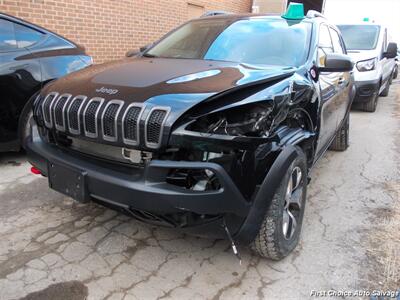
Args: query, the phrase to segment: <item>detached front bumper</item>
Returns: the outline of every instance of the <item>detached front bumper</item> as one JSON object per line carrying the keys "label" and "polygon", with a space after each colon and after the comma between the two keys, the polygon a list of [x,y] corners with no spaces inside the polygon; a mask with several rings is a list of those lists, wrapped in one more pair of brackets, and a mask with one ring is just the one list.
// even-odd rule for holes
{"label": "detached front bumper", "polygon": [[377,80],[360,81],[356,81],[355,84],[356,90],[356,94],[353,103],[364,103],[368,102],[372,99],[373,99],[377,96],[379,92],[380,84],[379,79],[375,79]]}
{"label": "detached front bumper", "polygon": [[[30,163],[41,171],[45,176],[49,176],[49,169],[52,164],[79,172],[84,175],[84,189],[89,198],[94,198],[104,202],[122,207],[159,214],[164,214],[180,212],[192,212],[200,215],[205,214],[215,215],[220,214],[231,214],[241,217],[246,217],[250,208],[250,204],[242,195],[226,171],[219,165],[215,163],[201,162],[152,160],[142,168],[126,167],[110,162],[93,159],[93,160],[74,152],[65,151],[57,147],[42,141],[38,135],[27,141],[26,149]],[[222,189],[208,191],[193,191],[167,183],[166,176],[171,169],[207,169],[213,172],[221,183]],[[74,178],[64,178],[65,182]]]}

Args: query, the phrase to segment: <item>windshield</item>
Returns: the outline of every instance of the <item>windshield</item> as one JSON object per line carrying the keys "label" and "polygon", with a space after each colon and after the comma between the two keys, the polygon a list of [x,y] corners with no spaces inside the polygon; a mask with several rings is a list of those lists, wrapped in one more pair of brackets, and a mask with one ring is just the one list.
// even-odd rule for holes
{"label": "windshield", "polygon": [[342,34],[347,50],[372,50],[376,48],[377,42],[378,40],[380,27],[377,25],[339,25],[338,27]]}
{"label": "windshield", "polygon": [[169,58],[203,59],[208,60],[231,61],[240,63],[270,65],[299,66],[305,62],[308,53],[311,24],[306,22],[296,23],[291,24],[285,20],[279,19],[259,19],[238,20],[234,21],[223,19],[202,19],[189,22],[167,36],[147,52],[144,55],[151,56]]}

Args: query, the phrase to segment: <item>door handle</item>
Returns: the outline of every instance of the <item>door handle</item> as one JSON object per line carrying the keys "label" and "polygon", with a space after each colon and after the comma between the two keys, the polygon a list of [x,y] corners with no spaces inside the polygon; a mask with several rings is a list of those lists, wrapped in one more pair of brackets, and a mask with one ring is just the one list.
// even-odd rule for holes
{"label": "door handle", "polygon": [[345,83],[345,79],[342,77],[338,79],[338,84],[341,85],[344,83]]}

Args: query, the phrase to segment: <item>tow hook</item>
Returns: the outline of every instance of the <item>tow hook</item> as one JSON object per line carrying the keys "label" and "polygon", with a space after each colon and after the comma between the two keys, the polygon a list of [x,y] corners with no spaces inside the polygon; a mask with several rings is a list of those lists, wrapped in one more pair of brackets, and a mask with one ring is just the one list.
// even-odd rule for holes
{"label": "tow hook", "polygon": [[36,175],[42,175],[41,171],[35,167],[33,165],[30,170],[32,171],[30,172]]}
{"label": "tow hook", "polygon": [[223,218],[223,221],[222,226],[224,229],[230,242],[231,242],[231,247],[234,254],[237,258],[239,260],[239,264],[242,265],[242,260],[239,252],[238,251],[234,241],[230,232],[226,224],[225,218]]}

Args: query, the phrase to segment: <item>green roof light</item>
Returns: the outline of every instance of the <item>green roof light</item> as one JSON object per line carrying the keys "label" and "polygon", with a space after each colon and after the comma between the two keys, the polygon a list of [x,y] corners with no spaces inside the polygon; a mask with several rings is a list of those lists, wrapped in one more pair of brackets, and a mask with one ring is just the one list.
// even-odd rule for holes
{"label": "green roof light", "polygon": [[371,20],[367,17],[366,17],[364,18],[363,19],[364,22],[369,22]]}
{"label": "green roof light", "polygon": [[282,19],[283,18],[291,20],[300,20],[305,18],[304,11],[304,5],[300,3],[290,2],[287,10],[286,13],[282,15]]}

